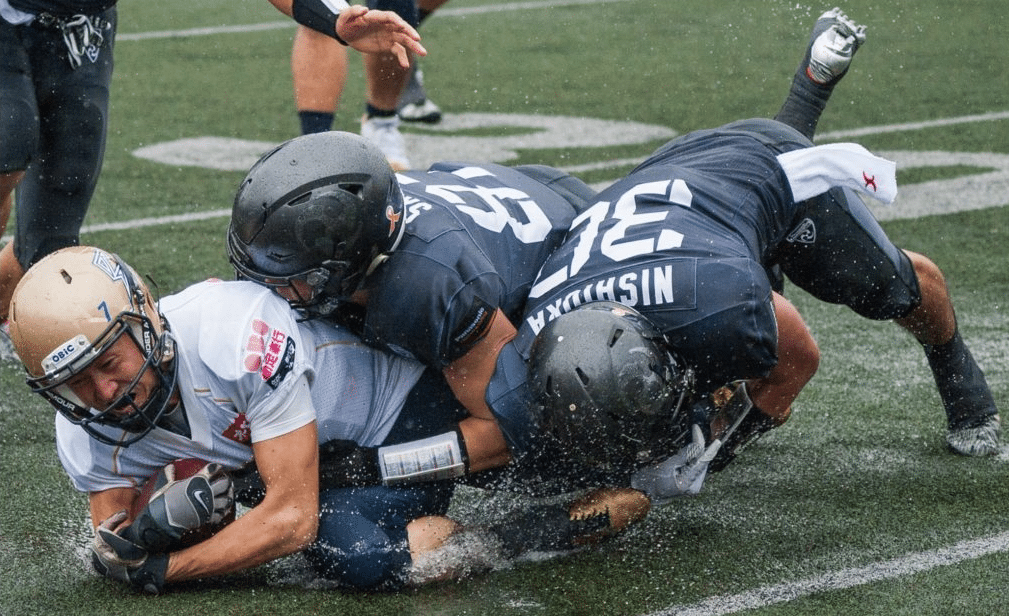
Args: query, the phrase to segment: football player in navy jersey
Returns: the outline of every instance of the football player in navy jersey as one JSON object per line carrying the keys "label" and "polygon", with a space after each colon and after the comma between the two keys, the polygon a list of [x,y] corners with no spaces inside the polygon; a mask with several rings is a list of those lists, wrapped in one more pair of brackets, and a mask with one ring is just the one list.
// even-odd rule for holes
{"label": "football player in navy jersey", "polygon": [[[393,176],[373,148],[352,135],[331,133],[293,139],[262,158],[250,171],[236,197],[228,239],[230,256],[240,276],[271,286],[308,314],[343,318],[363,308],[364,340],[419,359],[444,371],[456,395],[473,414],[461,431],[472,469],[493,467],[529,451],[536,436],[524,358],[513,341],[530,284],[573,220],[583,220],[593,192],[575,178],[549,168],[509,169],[495,165],[438,164],[428,171]],[[865,32],[835,9],[818,21],[780,117],[811,132],[834,86],[843,75]],[[796,314],[797,334],[786,337],[796,349],[789,357],[816,353],[815,344]],[[787,374],[792,398],[812,373]]]}
{"label": "football player in navy jersey", "polygon": [[[602,191],[574,221],[565,243],[551,255],[532,289],[516,342],[526,356],[542,328],[578,307],[596,302],[619,302],[642,314],[662,332],[670,346],[694,372],[698,394],[704,395],[730,382],[747,381],[738,393],[747,394],[754,407],[711,463],[712,471],[724,467],[742,445],[787,419],[791,403],[816,369],[820,353],[796,310],[781,294],[777,272],[821,301],[846,305],[868,319],[893,320],[921,342],[946,412],[949,448],[962,455],[983,456],[999,453],[1000,418],[985,377],[962,339],[942,272],[928,257],[895,247],[860,198],[858,192],[889,202],[896,196],[895,166],[854,144],[813,145],[810,139],[823,104],[840,75],[830,63],[811,62],[807,54],[793,86],[809,95],[789,98],[775,120],[746,120],[674,138],[621,180]],[[845,20],[836,10],[822,16],[817,25]],[[864,35],[851,25],[847,27],[853,46]],[[813,58],[818,54],[814,30]]]}
{"label": "football player in navy jersey", "polygon": [[[524,424],[503,431],[515,439],[507,443],[497,423],[526,420],[526,415],[494,417],[485,391],[502,349],[507,353],[529,289],[544,260],[561,241],[577,211],[594,192],[573,177],[548,168],[510,168],[497,165],[441,163],[426,171],[395,175],[379,151],[365,139],[349,133],[333,132],[296,137],[268,153],[252,168],[237,193],[228,238],[229,253],[239,275],[274,288],[304,314],[352,322],[366,342],[418,360],[444,374],[456,396],[472,414],[459,425],[472,472],[505,464],[512,452],[526,449]],[[524,381],[525,370],[506,375]]]}

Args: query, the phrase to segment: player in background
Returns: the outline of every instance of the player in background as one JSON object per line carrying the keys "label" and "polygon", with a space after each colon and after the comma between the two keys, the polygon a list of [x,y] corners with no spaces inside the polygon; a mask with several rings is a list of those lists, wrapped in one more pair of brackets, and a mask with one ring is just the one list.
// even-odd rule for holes
{"label": "player in background", "polygon": [[[17,214],[13,240],[0,249],[0,352],[7,343],[6,322],[11,293],[26,269],[54,249],[79,244],[79,232],[96,185],[104,154],[117,15],[116,0],[0,0],[0,110],[0,232],[5,228],[16,199]],[[426,54],[415,30],[394,13],[349,6],[342,0],[271,0],[272,4],[298,22],[370,55],[383,54],[388,62],[408,70],[410,54]]]}
{"label": "player in background", "polygon": [[[291,51],[291,65],[296,107],[302,135],[331,130],[347,77],[347,49],[331,38],[304,26],[298,26]],[[397,104],[397,114],[401,120],[409,122],[438,123],[442,117],[439,107],[427,97],[417,57],[412,55],[408,80],[399,97]],[[420,0],[417,4],[417,27],[421,25],[445,0]],[[400,145],[401,152],[384,152],[394,168],[410,168],[405,145]],[[365,63],[366,72],[374,68],[372,63]],[[367,73],[365,79],[374,80],[378,77]]]}
{"label": "player in background", "polygon": [[[527,516],[482,529],[483,549],[451,570],[424,565],[423,557],[460,529],[446,514],[454,483],[436,480],[457,475],[465,469],[465,450],[446,448],[447,437],[441,430],[466,414],[436,373],[414,362],[365,345],[345,329],[320,319],[302,323],[279,296],[250,282],[206,281],[162,299],[156,307],[149,290],[126,263],[101,249],[80,246],[54,252],[31,268],[15,291],[11,312],[11,334],[32,388],[56,407],[56,443],[60,459],[75,488],[88,493],[91,519],[96,528],[92,559],[98,572],[148,592],[161,592],[166,584],[236,572],[303,549],[319,575],[359,589],[390,589],[455,575],[529,549],[562,549],[640,518],[648,502],[625,514],[592,500],[532,510]],[[382,447],[382,481],[378,486],[319,487],[328,470],[319,464],[319,443],[342,440]],[[253,463],[265,487],[252,508],[208,539],[188,548],[179,543],[185,533],[226,517],[231,506],[230,476]],[[201,459],[209,465],[191,479],[161,478],[162,488],[133,520],[128,517],[143,482],[176,459]],[[426,465],[424,461],[437,455],[452,459],[448,465]]]}

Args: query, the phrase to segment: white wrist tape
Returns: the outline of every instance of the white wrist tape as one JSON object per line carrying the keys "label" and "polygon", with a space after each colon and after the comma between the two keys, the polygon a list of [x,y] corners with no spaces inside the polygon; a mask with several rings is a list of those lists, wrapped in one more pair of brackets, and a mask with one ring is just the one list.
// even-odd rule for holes
{"label": "white wrist tape", "polygon": [[457,432],[451,431],[440,435],[396,445],[383,446],[378,449],[378,462],[384,485],[424,481],[442,480],[463,476],[466,472],[466,463]]}

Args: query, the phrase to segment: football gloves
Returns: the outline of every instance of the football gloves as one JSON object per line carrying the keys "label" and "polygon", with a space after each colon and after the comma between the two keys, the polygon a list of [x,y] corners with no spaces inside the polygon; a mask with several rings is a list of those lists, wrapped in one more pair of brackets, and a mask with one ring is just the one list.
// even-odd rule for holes
{"label": "football gloves", "polygon": [[122,511],[109,517],[98,526],[92,547],[92,565],[98,573],[118,581],[127,583],[139,590],[153,594],[159,594],[163,588],[168,565],[168,554],[152,553],[143,547],[126,538],[115,533],[114,529],[128,518],[126,511]]}
{"label": "football gloves", "polygon": [[674,455],[663,461],[639,470],[632,475],[630,486],[647,494],[656,506],[667,504],[676,497],[697,494],[701,489],[708,471],[709,464],[723,444],[720,440],[716,440],[706,447],[703,432],[699,425],[694,424],[692,428],[692,442],[683,447]]}
{"label": "football gloves", "polygon": [[220,464],[212,463],[205,466],[194,475],[186,479],[176,480],[173,465],[166,466],[156,478],[154,490],[147,504],[130,525],[121,531],[120,535],[127,541],[152,552],[168,552],[178,548],[184,532],[198,529],[208,524],[218,524],[231,512],[234,502],[232,481]]}

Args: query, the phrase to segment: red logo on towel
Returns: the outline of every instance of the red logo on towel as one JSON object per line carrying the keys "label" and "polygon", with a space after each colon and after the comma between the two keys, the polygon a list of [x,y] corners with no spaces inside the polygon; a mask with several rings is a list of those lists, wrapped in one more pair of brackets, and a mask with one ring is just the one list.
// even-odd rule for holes
{"label": "red logo on towel", "polygon": [[864,170],[863,173],[863,177],[865,184],[867,188],[872,188],[873,192],[877,192],[877,188],[875,176],[869,177]]}

